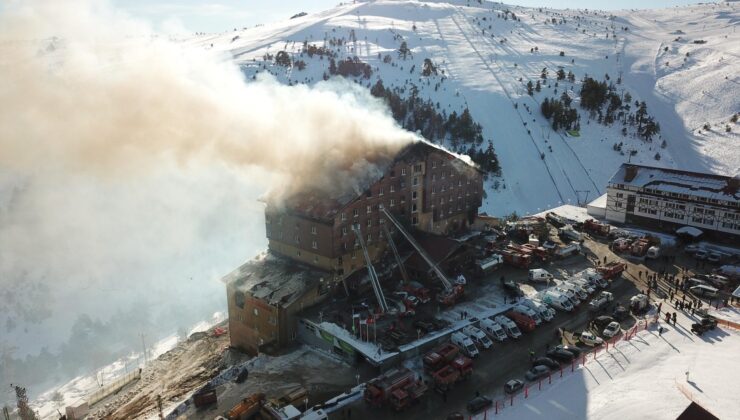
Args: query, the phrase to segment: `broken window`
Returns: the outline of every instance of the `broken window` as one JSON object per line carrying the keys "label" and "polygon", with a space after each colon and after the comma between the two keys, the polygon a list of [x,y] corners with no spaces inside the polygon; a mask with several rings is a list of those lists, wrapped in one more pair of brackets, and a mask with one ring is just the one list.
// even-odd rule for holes
{"label": "broken window", "polygon": [[234,297],[235,301],[235,305],[240,308],[243,309],[245,305],[245,296],[244,292],[240,291],[235,291]]}

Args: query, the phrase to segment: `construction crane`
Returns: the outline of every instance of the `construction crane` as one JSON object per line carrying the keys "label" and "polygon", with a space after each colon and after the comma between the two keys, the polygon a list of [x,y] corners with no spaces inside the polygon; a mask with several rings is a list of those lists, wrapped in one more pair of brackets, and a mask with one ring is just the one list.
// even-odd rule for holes
{"label": "construction crane", "polygon": [[400,257],[400,255],[391,236],[390,231],[385,223],[383,224],[383,228],[389,245],[394,255],[399,267],[399,270],[403,279],[404,283],[408,284],[410,280],[406,271],[403,263]]}
{"label": "construction crane", "polygon": [[427,253],[405,229],[403,226],[387,209],[383,208],[381,210],[389,220],[409,242],[416,250],[423,259],[427,262],[443,284],[445,291],[449,292],[454,288],[446,276]]}
{"label": "construction crane", "polygon": [[372,285],[382,313],[386,313],[389,309],[380,285],[379,279],[372,263],[360,229],[359,224],[352,224],[352,230],[356,236],[358,241],[361,246],[366,263],[370,280]]}

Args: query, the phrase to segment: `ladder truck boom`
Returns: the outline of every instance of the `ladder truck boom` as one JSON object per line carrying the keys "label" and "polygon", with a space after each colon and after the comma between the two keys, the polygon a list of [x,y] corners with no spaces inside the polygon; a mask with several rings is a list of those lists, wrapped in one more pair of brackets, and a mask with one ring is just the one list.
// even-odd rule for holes
{"label": "ladder truck boom", "polygon": [[389,245],[394,255],[398,265],[403,280],[405,284],[408,284],[410,280],[404,266],[399,253],[392,238],[389,230],[386,224],[383,224],[383,228]]}
{"label": "ladder truck boom", "polygon": [[401,223],[386,209],[382,208],[381,210],[389,220],[409,242],[416,250],[420,255],[430,266],[437,275],[447,292],[453,289],[452,285],[445,275],[427,253],[405,229]]}
{"label": "ladder truck boom", "polygon": [[388,312],[388,306],[381,288],[377,274],[372,263],[366,246],[360,230],[359,225],[352,224],[352,230],[355,234],[359,243],[360,243],[366,263],[370,280],[381,309],[382,313]]}

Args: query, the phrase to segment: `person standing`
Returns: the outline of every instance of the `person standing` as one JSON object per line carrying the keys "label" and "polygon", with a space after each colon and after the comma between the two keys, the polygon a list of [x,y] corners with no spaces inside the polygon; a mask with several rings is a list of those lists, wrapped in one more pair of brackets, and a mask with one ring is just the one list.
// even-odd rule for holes
{"label": "person standing", "polygon": [[677,313],[675,312],[673,312],[672,317],[674,327],[676,325],[677,317]]}

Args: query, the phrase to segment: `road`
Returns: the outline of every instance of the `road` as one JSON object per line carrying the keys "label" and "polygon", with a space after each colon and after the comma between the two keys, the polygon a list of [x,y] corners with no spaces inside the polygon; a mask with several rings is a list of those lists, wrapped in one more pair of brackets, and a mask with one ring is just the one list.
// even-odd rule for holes
{"label": "road", "polygon": [[[431,391],[417,404],[399,413],[387,408],[373,409],[366,406],[362,400],[349,407],[352,419],[376,419],[382,417],[388,419],[419,419],[442,418],[453,412],[467,413],[465,405],[478,391],[484,394],[489,394],[491,390],[500,391],[507,380],[523,377],[524,372],[530,368],[529,351],[534,350],[537,356],[544,355],[546,346],[558,343],[557,335],[558,327],[570,331],[582,331],[595,314],[587,309],[586,304],[581,304],[574,313],[559,313],[551,322],[538,326],[534,332],[525,334],[518,340],[495,343],[493,348],[485,351],[474,362],[474,374],[467,380],[458,384],[448,393],[446,403],[441,394]],[[616,302],[625,303],[640,290],[646,287],[630,275],[625,275],[613,283],[608,290],[613,293]],[[605,243],[588,241],[586,245],[592,254],[590,258],[602,260],[605,255],[611,261],[619,258],[610,251]],[[572,258],[547,269],[563,268],[570,271],[583,269],[593,265],[583,257]],[[505,269],[505,271],[495,273],[496,278],[503,274],[522,281],[526,275],[522,270]],[[622,322],[623,328],[629,328],[634,322],[634,318]],[[332,414],[331,419],[345,418],[343,411]],[[627,271],[635,272],[639,269],[630,263]],[[483,281],[494,281],[487,279]]]}

